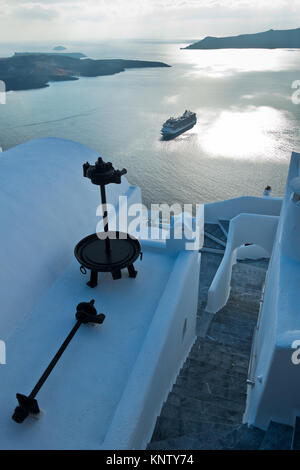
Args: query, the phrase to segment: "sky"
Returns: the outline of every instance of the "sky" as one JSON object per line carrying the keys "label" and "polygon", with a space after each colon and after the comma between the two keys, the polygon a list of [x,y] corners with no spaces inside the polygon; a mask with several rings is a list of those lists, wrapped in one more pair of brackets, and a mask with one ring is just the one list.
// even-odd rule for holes
{"label": "sky", "polygon": [[0,41],[9,42],[53,40],[61,42],[79,40],[94,41],[106,39],[129,38],[154,38],[160,40],[181,39],[194,40],[201,39],[207,35],[218,36],[257,32],[272,29],[286,29],[300,27],[300,0],[0,0]]}

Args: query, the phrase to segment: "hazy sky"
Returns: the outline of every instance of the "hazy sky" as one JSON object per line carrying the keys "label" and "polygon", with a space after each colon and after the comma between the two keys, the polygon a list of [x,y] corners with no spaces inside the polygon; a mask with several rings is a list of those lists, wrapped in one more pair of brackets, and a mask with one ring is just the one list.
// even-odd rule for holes
{"label": "hazy sky", "polygon": [[0,0],[0,41],[51,40],[55,41],[82,40],[100,40],[106,38],[155,38],[164,40],[171,39],[200,39],[207,35],[217,36],[247,32],[256,32],[272,28],[286,29],[300,26],[300,0],[35,0]]}

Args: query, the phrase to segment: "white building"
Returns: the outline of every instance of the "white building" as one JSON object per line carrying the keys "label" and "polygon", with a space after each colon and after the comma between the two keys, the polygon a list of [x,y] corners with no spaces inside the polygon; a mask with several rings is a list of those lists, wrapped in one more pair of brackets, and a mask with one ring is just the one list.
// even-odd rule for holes
{"label": "white building", "polygon": [[[143,259],[136,262],[138,278],[113,281],[109,273],[101,275],[99,286],[92,290],[87,286],[73,253],[75,244],[83,237],[94,232],[97,224],[96,208],[99,203],[99,190],[82,177],[82,164],[87,161],[93,162],[99,157],[94,151],[74,142],[57,139],[37,139],[4,152],[0,158],[1,256],[0,290],[1,294],[0,339],[5,346],[6,361],[0,361],[1,390],[0,407],[0,448],[5,449],[144,449],[149,442],[162,407],[196,339],[196,318],[198,306],[201,236],[192,249],[186,250],[187,238],[175,239],[174,232],[178,222],[174,218],[170,228],[171,238],[159,240],[141,239]],[[209,323],[226,306],[231,292],[233,266],[241,259],[270,258],[249,364],[247,402],[243,411],[243,422],[265,431],[272,421],[293,427],[300,410],[299,386],[300,382],[300,317],[298,297],[300,293],[300,154],[293,153],[284,198],[264,197],[243,197],[206,205],[190,222],[204,233],[204,223],[218,224],[220,220],[230,221],[226,242],[219,240],[224,248],[224,255],[208,290],[204,315]],[[17,404],[15,393],[28,395],[69,331],[74,325],[76,304],[95,298],[95,307],[106,315],[104,323],[92,329],[83,324],[37,396],[41,411],[38,421],[31,416],[21,424],[16,423],[10,418]],[[108,187],[108,200],[120,211],[119,196],[127,196],[128,208],[141,201],[140,189],[130,185],[124,177],[122,184]],[[207,248],[212,253],[222,250]]]}

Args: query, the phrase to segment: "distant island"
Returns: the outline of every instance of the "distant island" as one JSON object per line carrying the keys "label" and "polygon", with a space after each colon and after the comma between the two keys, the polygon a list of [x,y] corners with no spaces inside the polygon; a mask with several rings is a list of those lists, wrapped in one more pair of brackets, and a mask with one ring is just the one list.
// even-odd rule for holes
{"label": "distant island", "polygon": [[7,91],[14,90],[24,90],[42,88],[48,86],[50,81],[57,81],[76,80],[81,76],[92,77],[117,74],[131,68],[162,67],[171,67],[163,62],[158,62],[134,60],[112,59],[101,60],[83,59],[71,57],[67,54],[59,53],[48,54],[28,53],[16,53],[14,56],[6,58],[0,58],[0,80],[5,82]]}
{"label": "distant island", "polygon": [[35,55],[49,55],[66,56],[75,58],[79,59],[81,58],[85,58],[86,56],[85,54],[78,52],[16,52],[15,51],[14,56]]}
{"label": "distant island", "polygon": [[295,29],[283,30],[274,30],[272,29],[268,31],[252,34],[244,34],[236,36],[222,37],[213,37],[209,36],[184,48],[185,49],[212,49],[235,48],[264,48],[268,49],[283,48],[300,48],[300,28]]}
{"label": "distant island", "polygon": [[52,48],[54,49],[52,50],[61,51],[68,49],[67,48],[63,46],[56,46]]}

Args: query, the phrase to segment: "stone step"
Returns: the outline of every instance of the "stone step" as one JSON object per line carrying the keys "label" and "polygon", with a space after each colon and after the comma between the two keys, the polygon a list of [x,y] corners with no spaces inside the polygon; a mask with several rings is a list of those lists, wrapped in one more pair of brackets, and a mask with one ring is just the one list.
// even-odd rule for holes
{"label": "stone step", "polygon": [[234,363],[226,361],[218,363],[211,363],[203,360],[195,359],[189,357],[186,361],[181,370],[179,374],[183,374],[187,371],[189,371],[195,375],[197,370],[199,375],[202,375],[202,371],[210,372],[216,373],[219,369],[223,373],[228,374],[233,377],[246,377],[248,369],[247,367],[240,367]]}
{"label": "stone step", "polygon": [[204,240],[203,247],[205,248],[209,248],[213,249],[222,250],[224,251],[225,247],[223,242],[221,243],[220,244],[217,238],[210,235],[205,232],[204,232]]}
{"label": "stone step", "polygon": [[227,325],[227,322],[217,321],[220,319],[216,318],[214,322],[211,323],[207,333],[213,337],[217,334],[221,334],[228,335],[228,339],[230,340],[235,338],[240,341],[247,342],[251,342],[253,335],[253,329],[240,328],[239,326],[235,326],[232,324]]}
{"label": "stone step", "polygon": [[209,393],[207,389],[200,391],[194,388],[189,388],[185,386],[181,386],[174,384],[172,392],[180,396],[199,400],[205,403],[212,404],[217,404],[223,408],[230,409],[237,411],[244,411],[245,407],[245,396],[236,395],[228,393],[227,397],[229,398],[224,397],[224,395],[220,396]]}
{"label": "stone step", "polygon": [[266,432],[254,427],[249,427],[246,425],[240,425],[240,426],[226,434],[225,433],[219,437],[213,442],[209,443],[214,446],[210,448],[214,448],[220,450],[257,450],[260,446]]}
{"label": "stone step", "polygon": [[249,357],[242,353],[242,354],[234,348],[229,345],[222,344],[213,339],[208,336],[204,338],[197,338],[191,350],[192,357],[195,351],[195,354],[199,353],[204,350],[209,353],[215,354],[217,350],[218,353],[226,355],[231,357],[238,361],[244,361],[244,363],[249,361]]}
{"label": "stone step", "polygon": [[225,311],[242,317],[245,316],[251,319],[256,318],[259,312],[261,300],[260,294],[256,294],[249,292],[241,292],[237,290],[231,292],[229,298],[224,306],[217,313]]}
{"label": "stone step", "polygon": [[234,265],[235,268],[241,269],[242,274],[243,273],[252,272],[260,276],[260,274],[263,278],[267,270],[268,264],[268,262],[264,257],[263,260],[266,260],[266,264],[262,265],[261,261],[253,259],[253,260],[248,259],[244,260],[237,260],[237,261]]}
{"label": "stone step", "polygon": [[222,247],[226,248],[226,241],[225,241],[210,233],[206,231],[204,231],[204,236],[208,238],[214,242],[218,245],[222,246]]}
{"label": "stone step", "polygon": [[236,314],[228,312],[224,313],[220,311],[214,316],[214,321],[219,322],[227,323],[228,324],[232,324],[239,327],[243,329],[250,329],[254,330],[255,327],[257,323],[257,318],[253,316],[247,319],[241,317]]}
{"label": "stone step", "polygon": [[186,361],[194,360],[200,363],[202,362],[220,367],[226,369],[234,369],[243,372],[247,371],[249,361],[245,358],[241,358],[233,354],[229,354],[223,351],[216,347],[214,348],[205,348],[204,346],[194,345],[191,350],[189,355]]}
{"label": "stone step", "polygon": [[240,426],[237,426],[233,431],[225,434],[225,432],[221,437],[217,437],[215,440],[207,442],[205,450],[232,450],[235,444],[238,434],[238,430]]}
{"label": "stone step", "polygon": [[240,430],[236,434],[236,441],[234,445],[233,449],[238,450],[255,450],[259,449],[265,435],[265,431],[255,427],[248,427],[247,425],[243,425]]}
{"label": "stone step", "polygon": [[266,432],[263,440],[260,447],[261,450],[287,450],[291,449],[293,434],[293,428],[290,426],[278,423],[271,421]]}
{"label": "stone step", "polygon": [[[224,323],[222,321],[218,321],[218,317],[216,317],[216,321],[212,321],[209,328],[208,327],[207,336],[216,337],[216,335],[224,335],[228,337],[228,344],[235,340],[244,342],[251,341],[253,334],[253,330],[250,330],[250,328],[246,328],[242,329],[238,327],[231,326]],[[220,339],[219,343],[223,343],[224,341]]]}
{"label": "stone step", "polygon": [[226,330],[225,332],[217,326],[215,324],[211,324],[208,330],[207,335],[222,344],[230,346],[238,351],[250,355],[252,337],[247,340],[242,339],[237,336],[229,335]]}
{"label": "stone step", "polygon": [[196,437],[186,436],[180,436],[182,437],[168,439],[160,441],[156,441],[152,442],[147,446],[147,450],[185,450],[196,449],[196,447],[198,443],[198,441]]}
{"label": "stone step", "polygon": [[230,296],[226,305],[229,304],[233,309],[240,310],[243,312],[255,313],[256,315],[259,310],[259,307],[262,295],[260,290],[252,290],[248,289],[247,291],[241,289],[235,288],[236,289],[231,289]]}
{"label": "stone step", "polygon": [[228,315],[230,317],[234,316],[238,319],[245,322],[256,322],[258,317],[259,309],[259,302],[253,303],[250,306],[249,303],[241,302],[237,302],[230,298],[227,303],[220,311],[215,314],[215,316],[219,315],[224,316]]}
{"label": "stone step", "polygon": [[257,289],[247,288],[243,288],[237,285],[231,286],[229,301],[233,304],[235,303],[237,308],[244,307],[249,305],[250,310],[259,308],[259,304],[262,298],[262,288]]}
{"label": "stone step", "polygon": [[238,313],[225,309],[222,309],[214,315],[212,319],[211,324],[215,323],[218,324],[222,323],[227,325],[231,325],[236,328],[239,328],[243,330],[250,331],[256,327],[258,315],[250,314],[246,312],[242,313],[238,312]]}
{"label": "stone step", "polygon": [[171,438],[176,438],[182,436],[197,436],[201,433],[215,432],[224,431],[230,432],[234,427],[233,425],[224,423],[220,424],[213,422],[203,420],[202,422],[191,420],[185,420],[175,419],[159,416],[156,423],[151,442],[159,441],[164,440]]}
{"label": "stone step", "polygon": [[[227,329],[231,331],[233,336],[238,336],[243,339],[248,340],[252,340],[253,335],[256,329],[256,322],[241,322],[233,320],[227,321],[226,317],[221,315],[221,316],[217,315],[214,322],[216,328],[223,329],[224,332]],[[213,323],[211,321],[210,325]]]}
{"label": "stone step", "polygon": [[219,239],[224,242],[226,246],[227,237],[224,233],[219,224],[204,223],[204,232],[206,232],[211,235]]}
{"label": "stone step", "polygon": [[220,312],[215,313],[211,323],[215,322],[216,323],[226,323],[228,326],[232,321],[232,325],[249,331],[255,327],[257,323],[258,313],[252,313],[246,312],[241,310],[237,312],[226,307],[218,311]]}
{"label": "stone step", "polygon": [[249,359],[249,352],[237,348],[236,345],[237,344],[227,344],[218,339],[213,337],[208,334],[206,335],[206,339],[210,339],[211,341],[212,342],[218,345],[218,349],[225,348],[225,349],[230,351],[230,353],[242,358],[247,359]]}
{"label": "stone step", "polygon": [[265,431],[254,427],[249,427],[246,425],[240,425],[235,427],[231,431],[225,430],[204,432],[194,436],[183,436],[176,438],[151,443],[148,447],[148,449],[157,450],[225,450],[254,450],[259,449],[265,435]]}
{"label": "stone step", "polygon": [[[241,330],[237,328],[235,330],[233,326],[231,328],[224,323],[218,322],[210,323],[210,327],[208,329],[207,334],[212,337],[217,339],[226,336],[228,344],[233,343],[233,348],[237,344],[241,343],[246,344],[251,344],[252,339],[253,335],[253,331],[249,331],[245,329]],[[220,339],[220,344],[224,341]]]}
{"label": "stone step", "polygon": [[[233,371],[243,374],[247,372],[249,364],[248,358],[231,355],[226,354],[216,349],[215,353],[209,351],[205,351],[199,352],[199,350],[192,350],[189,356],[186,361],[188,363],[195,366],[202,367],[203,363],[211,366],[217,368],[228,371],[229,375]],[[188,362],[190,361],[196,361],[194,362]],[[185,364],[182,366],[185,367]]]}
{"label": "stone step", "polygon": [[269,259],[267,258],[261,258],[259,259],[254,259],[256,260],[250,259],[248,259],[238,260],[238,263],[251,265],[254,266],[263,268],[266,272],[267,271],[269,263]]}
{"label": "stone step", "polygon": [[265,281],[266,274],[266,270],[263,268],[247,264],[237,262],[232,268],[232,277],[231,284],[232,288],[238,287],[241,289],[248,291],[248,290],[255,291],[261,291],[262,288]]}
{"label": "stone step", "polygon": [[214,441],[220,439],[228,434],[228,430],[223,431],[213,430],[215,431],[201,432],[194,436],[190,436],[186,435],[175,438],[168,439],[159,441],[153,441],[147,446],[147,450],[198,450],[205,449],[211,446]]}
{"label": "stone step", "polygon": [[246,374],[238,376],[236,375],[231,375],[217,369],[213,370],[203,370],[199,371],[198,369],[190,370],[192,369],[180,370],[178,378],[180,377],[188,382],[191,381],[198,382],[198,384],[206,384],[210,387],[214,385],[219,388],[228,389],[230,388],[231,391],[240,392],[238,391],[244,392],[246,389],[246,382],[247,378]]}
{"label": "stone step", "polygon": [[225,250],[221,249],[210,248],[203,246],[199,251],[202,253],[206,253],[219,255],[223,255]]}
{"label": "stone step", "polygon": [[225,406],[225,403],[222,404],[222,400],[213,402],[197,399],[199,398],[193,398],[180,393],[181,389],[177,389],[177,393],[174,388],[169,395],[167,405],[171,405],[185,409],[189,409],[194,410],[196,414],[201,413],[220,418],[219,417],[238,416],[242,419],[243,412],[245,407],[240,404],[236,403]]}
{"label": "stone step", "polygon": [[233,376],[243,376],[247,375],[248,368],[248,364],[246,365],[236,360],[232,359],[218,353],[214,357],[208,354],[198,357],[194,357],[190,355],[187,359],[181,370],[185,371],[188,367],[197,368],[204,368],[204,370],[213,370],[220,369],[221,371]]}
{"label": "stone step", "polygon": [[236,307],[237,310],[241,309],[243,311],[247,311],[256,313],[258,312],[262,296],[262,289],[257,290],[253,290],[249,289],[245,290],[236,287],[231,289],[230,296],[228,300],[232,307]]}
{"label": "stone step", "polygon": [[220,319],[225,320],[227,324],[234,323],[238,326],[245,327],[256,325],[259,311],[259,302],[254,303],[249,307],[247,303],[243,304],[242,302],[237,303],[232,301],[230,298],[226,305],[220,310],[214,314],[213,320],[218,321]]}
{"label": "stone step", "polygon": [[217,399],[231,400],[244,405],[246,398],[246,392],[247,388],[246,383],[241,387],[239,386],[235,388],[231,387],[219,381],[202,382],[202,381],[196,378],[183,376],[178,376],[176,382],[174,386],[179,387],[184,390],[184,394],[192,396],[194,394],[200,397],[207,398],[211,397],[212,401],[216,401],[214,400]]}
{"label": "stone step", "polygon": [[199,409],[196,410],[189,407],[184,407],[176,406],[168,402],[162,407],[160,416],[163,417],[185,421],[190,421],[192,420],[198,422],[206,421],[215,423],[220,425],[224,424],[231,424],[233,425],[241,423],[241,414],[233,411],[225,410],[221,413],[221,412],[214,414],[207,410],[203,410]]}
{"label": "stone step", "polygon": [[[216,353],[216,357],[206,361],[199,358],[195,358],[190,355],[185,362],[179,372],[179,375],[183,375],[190,372],[190,375],[206,377],[209,375],[213,376],[218,370],[218,381],[221,378],[235,377],[238,379],[242,379],[247,373],[248,368],[244,366],[239,366],[238,361],[234,362],[227,361],[227,358],[218,353]],[[220,362],[218,364],[218,358],[220,358]],[[223,363],[221,362],[223,358]]]}

